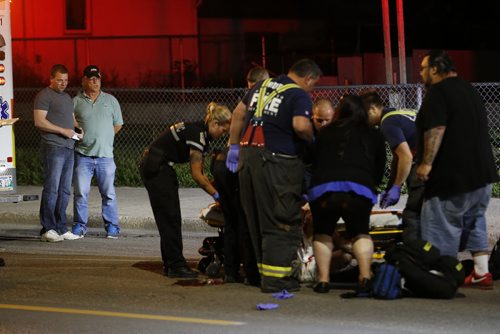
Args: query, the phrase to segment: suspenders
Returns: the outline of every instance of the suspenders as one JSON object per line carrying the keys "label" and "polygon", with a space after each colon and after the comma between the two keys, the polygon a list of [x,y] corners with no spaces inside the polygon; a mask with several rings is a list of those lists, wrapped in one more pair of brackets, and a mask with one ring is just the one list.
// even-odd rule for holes
{"label": "suspenders", "polygon": [[251,146],[264,147],[265,143],[263,131],[263,125],[262,116],[264,108],[271,102],[274,97],[279,94],[289,89],[294,88],[301,88],[296,84],[291,83],[283,85],[275,89],[266,97],[266,92],[269,85],[272,79],[270,78],[264,81],[261,86],[258,93],[259,94],[257,102],[256,110],[244,134],[240,143],[243,146]]}

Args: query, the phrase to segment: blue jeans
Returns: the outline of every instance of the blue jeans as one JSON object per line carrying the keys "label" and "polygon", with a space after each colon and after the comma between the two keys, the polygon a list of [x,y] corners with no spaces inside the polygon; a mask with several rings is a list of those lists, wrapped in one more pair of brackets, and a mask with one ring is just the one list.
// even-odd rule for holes
{"label": "blue jeans", "polygon": [[42,143],[41,148],[41,159],[44,171],[44,179],[42,195],[40,206],[40,222],[43,227],[42,233],[49,230],[54,230],[61,234],[68,232],[66,211],[71,193],[71,185],[73,172],[74,158],[74,149],[49,145]]}
{"label": "blue jeans", "polygon": [[446,198],[433,197],[425,199],[423,203],[421,215],[421,223],[422,239],[429,241],[441,250],[441,255],[449,255],[455,257],[459,251],[466,250],[473,252],[488,251],[488,244],[487,225],[485,215],[491,195],[492,185],[488,185],[473,191]]}
{"label": "blue jeans", "polygon": [[114,184],[116,167],[113,158],[88,157],[79,153],[75,153],[74,186],[74,218],[73,233],[78,234],[85,234],[87,230],[88,216],[88,197],[90,190],[92,177],[95,175],[98,188],[101,195],[102,203],[102,207],[101,211],[106,230],[108,234],[115,235],[119,233],[119,223],[117,201]]}

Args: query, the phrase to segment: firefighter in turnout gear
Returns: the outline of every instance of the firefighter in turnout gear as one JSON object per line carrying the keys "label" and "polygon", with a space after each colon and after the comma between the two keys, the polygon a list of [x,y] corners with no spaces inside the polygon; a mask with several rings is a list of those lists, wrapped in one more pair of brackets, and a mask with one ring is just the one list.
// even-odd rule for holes
{"label": "firefighter in turnout gear", "polygon": [[233,120],[230,131],[230,148],[226,163],[229,170],[239,172],[242,205],[247,221],[261,277],[261,288],[262,292],[297,291],[300,287],[299,282],[290,277],[292,269],[291,264],[301,240],[301,211],[304,170],[304,165],[300,157],[303,146],[313,140],[313,127],[311,122],[312,102],[308,92],[312,91],[322,72],[314,61],[308,59],[304,59],[295,63],[287,74],[261,82],[248,92],[233,113]]}

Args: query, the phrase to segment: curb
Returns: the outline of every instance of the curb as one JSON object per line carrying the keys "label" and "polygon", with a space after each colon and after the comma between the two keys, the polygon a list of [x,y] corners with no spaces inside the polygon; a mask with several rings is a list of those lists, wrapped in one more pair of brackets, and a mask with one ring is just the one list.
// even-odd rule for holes
{"label": "curb", "polygon": [[[157,229],[154,219],[149,217],[141,217],[121,216],[119,217],[121,229],[140,230],[149,230],[156,231]],[[4,212],[0,214],[0,224],[11,224],[34,225],[38,226],[40,223],[38,214],[32,213],[18,213]],[[206,224],[203,220],[199,219],[185,218],[182,222],[182,230],[188,232],[205,232],[212,233],[217,232],[217,229]],[[93,228],[98,228],[103,226],[102,219],[100,216],[92,215],[89,218],[88,227]],[[73,221],[72,216],[68,214],[68,221]]]}

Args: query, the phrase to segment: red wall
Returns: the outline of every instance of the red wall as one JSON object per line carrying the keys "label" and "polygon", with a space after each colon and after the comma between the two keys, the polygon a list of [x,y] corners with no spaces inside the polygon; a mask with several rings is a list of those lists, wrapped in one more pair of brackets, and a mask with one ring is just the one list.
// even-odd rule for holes
{"label": "red wall", "polygon": [[[80,76],[83,68],[90,63],[98,64],[106,77],[116,85],[138,86],[147,82],[164,80],[174,71],[174,63],[183,59],[198,64],[198,41],[194,38],[167,38],[166,35],[176,35],[197,36],[198,30],[196,0],[146,0],[142,1],[130,0],[89,0],[89,26],[87,32],[73,33],[65,31],[65,0],[15,0],[11,6],[12,17],[13,53],[15,61],[31,68],[36,74],[48,78],[49,68],[56,63],[64,63],[70,71],[70,75]],[[131,36],[142,36],[147,38],[128,38]],[[27,38],[31,40],[20,41],[15,39]],[[56,40],[47,40],[47,38],[59,38]],[[42,39],[37,42],[31,39]]]}

